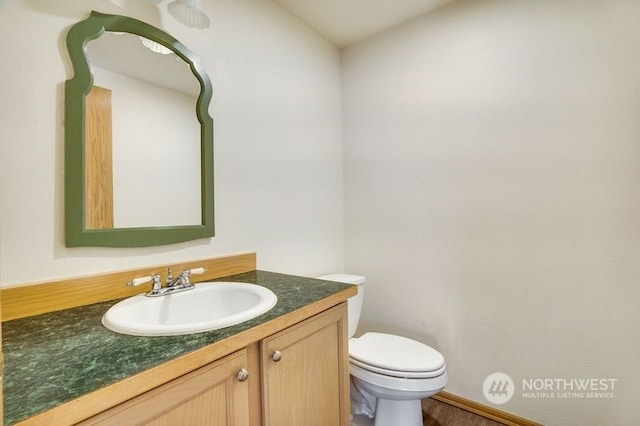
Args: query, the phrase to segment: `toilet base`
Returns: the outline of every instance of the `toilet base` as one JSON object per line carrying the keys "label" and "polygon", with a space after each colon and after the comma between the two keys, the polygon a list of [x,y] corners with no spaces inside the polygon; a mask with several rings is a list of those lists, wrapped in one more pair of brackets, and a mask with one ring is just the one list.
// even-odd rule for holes
{"label": "toilet base", "polygon": [[395,426],[399,425],[408,426],[422,426],[423,424],[421,400],[391,400],[379,398],[377,402],[375,418],[375,426]]}
{"label": "toilet base", "polygon": [[[375,417],[375,426],[423,426],[421,400],[441,391],[447,383],[447,372],[445,371],[440,376],[424,379],[405,379],[381,375],[364,369],[351,363],[350,370],[352,377],[352,390],[351,395],[352,413],[359,414],[367,414]],[[359,393],[361,398],[355,398]]]}

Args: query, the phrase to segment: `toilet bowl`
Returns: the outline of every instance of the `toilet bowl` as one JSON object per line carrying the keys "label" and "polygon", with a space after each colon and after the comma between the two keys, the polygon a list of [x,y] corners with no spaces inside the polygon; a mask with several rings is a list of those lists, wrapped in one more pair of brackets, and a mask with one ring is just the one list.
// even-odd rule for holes
{"label": "toilet bowl", "polygon": [[358,285],[358,294],[348,300],[349,328],[349,356],[352,385],[352,414],[365,414],[375,419],[375,426],[422,426],[423,422],[422,418],[421,399],[428,397],[442,390],[447,383],[447,373],[444,357],[436,350],[423,343],[404,337],[385,333],[369,332],[357,338],[353,337],[359,320],[364,290],[365,277],[343,274],[330,274],[318,278],[324,280],[341,282]]}
{"label": "toilet bowl", "polygon": [[375,415],[375,426],[393,425],[422,426],[422,418],[421,399],[426,398],[442,390],[447,382],[446,366],[442,355],[432,348],[419,342],[399,336],[380,333],[368,332],[359,338],[351,339],[349,345],[350,372],[355,387],[360,393],[372,395],[376,398]]}

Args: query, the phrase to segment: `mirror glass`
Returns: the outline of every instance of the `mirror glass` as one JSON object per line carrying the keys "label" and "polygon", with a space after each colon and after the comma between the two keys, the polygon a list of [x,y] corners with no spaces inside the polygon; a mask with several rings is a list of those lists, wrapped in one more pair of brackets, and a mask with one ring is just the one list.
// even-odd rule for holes
{"label": "mirror glass", "polygon": [[95,246],[132,247],[168,244],[213,236],[213,123],[208,111],[212,91],[209,79],[196,56],[172,36],[155,27],[129,17],[92,12],[89,18],[71,27],[67,36],[67,47],[75,75],[65,83],[65,217],[67,246]]}
{"label": "mirror glass", "polygon": [[93,77],[93,88],[86,98],[85,113],[85,137],[86,161],[85,178],[89,183],[95,175],[95,184],[85,186],[87,193],[85,215],[87,229],[196,225],[201,223],[200,148],[200,125],[195,114],[195,108],[199,91],[199,83],[184,60],[165,47],[138,35],[118,32],[106,32],[86,45],[86,52]]}

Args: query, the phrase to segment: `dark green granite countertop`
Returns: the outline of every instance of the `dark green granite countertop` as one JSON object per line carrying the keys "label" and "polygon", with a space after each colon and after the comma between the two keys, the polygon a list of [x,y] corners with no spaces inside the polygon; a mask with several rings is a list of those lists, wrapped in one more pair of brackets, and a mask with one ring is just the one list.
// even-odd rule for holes
{"label": "dark green granite countertop", "polygon": [[339,283],[263,271],[254,271],[213,280],[222,281],[250,282],[267,287],[277,295],[279,301],[270,311],[254,319],[238,325],[218,330],[188,335],[164,337],[142,337],[119,334],[106,329],[101,322],[102,315],[118,300],[90,305],[4,322],[2,328],[5,363],[4,380],[4,424],[10,425],[146,370],[183,355],[206,346],[335,294],[351,286]]}

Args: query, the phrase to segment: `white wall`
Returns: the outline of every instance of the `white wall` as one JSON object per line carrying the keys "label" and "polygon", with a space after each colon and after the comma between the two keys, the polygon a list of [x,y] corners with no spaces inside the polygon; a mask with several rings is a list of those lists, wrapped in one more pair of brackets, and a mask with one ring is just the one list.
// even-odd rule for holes
{"label": "white wall", "polygon": [[640,300],[640,46],[640,1],[564,1],[462,0],[343,51],[343,95],[344,101],[346,270],[369,278],[360,332],[372,329],[403,333],[435,346],[446,356],[450,377],[448,391],[489,405],[482,392],[483,379],[495,371],[508,373],[518,386],[526,378],[616,378],[614,399],[530,399],[518,394],[498,408],[553,425],[640,424],[637,391],[640,378],[640,324],[637,313]]}
{"label": "white wall", "polygon": [[[205,0],[203,4],[213,23],[207,31],[187,28],[166,14],[166,7],[158,8],[145,1],[79,1],[17,0],[0,3],[0,217],[0,285],[9,286],[56,278],[248,251],[258,251],[258,266],[263,269],[310,275],[343,269],[342,164],[340,74],[338,50],[268,0]],[[160,247],[120,249],[64,247],[63,82],[72,76],[64,40],[70,26],[87,17],[92,9],[136,17],[166,30],[199,55],[214,85],[214,96],[211,111],[215,128],[215,167],[216,238]]]}

